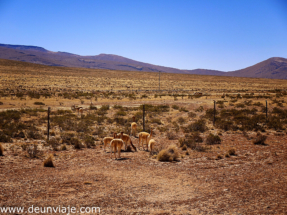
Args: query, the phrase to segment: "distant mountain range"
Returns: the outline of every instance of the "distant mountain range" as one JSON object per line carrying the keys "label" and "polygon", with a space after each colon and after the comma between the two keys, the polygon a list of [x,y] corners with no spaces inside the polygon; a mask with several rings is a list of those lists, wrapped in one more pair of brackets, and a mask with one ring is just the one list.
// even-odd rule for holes
{"label": "distant mountain range", "polygon": [[224,76],[245,77],[280,79],[287,79],[287,59],[278,57],[273,57],[249,67],[239,70],[229,72],[225,72],[214,70],[199,69],[191,70],[184,70],[145,63],[119,56],[110,54],[103,54],[92,56],[83,56],[65,52],[52,52],[41,47],[33,46],[0,44],[0,58],[5,59],[14,60],[33,63],[51,66],[78,67],[86,68],[115,70],[136,71],[158,72],[159,71],[169,73],[193,74],[204,75]]}

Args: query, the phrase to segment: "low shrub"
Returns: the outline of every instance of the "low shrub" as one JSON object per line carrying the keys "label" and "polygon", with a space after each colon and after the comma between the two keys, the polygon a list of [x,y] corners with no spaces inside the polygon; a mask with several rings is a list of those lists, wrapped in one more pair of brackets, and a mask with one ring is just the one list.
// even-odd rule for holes
{"label": "low shrub", "polygon": [[182,125],[182,124],[186,122],[186,121],[183,117],[179,117],[177,121],[178,121],[178,123]]}
{"label": "low shrub", "polygon": [[84,142],[87,148],[92,148],[90,147],[95,146],[94,140],[95,141],[93,137],[88,135],[86,137],[85,135]]}
{"label": "low shrub", "polygon": [[231,148],[233,149],[229,149],[228,152],[229,155],[234,156],[236,155],[235,149]]}
{"label": "low shrub", "polygon": [[116,112],[115,116],[126,116],[127,114],[125,111],[121,110],[120,110]]}
{"label": "low shrub", "polygon": [[174,132],[170,131],[168,131],[167,134],[166,134],[168,139],[171,140],[175,140],[177,136],[176,135]]}
{"label": "low shrub", "polygon": [[221,138],[217,135],[212,134],[210,133],[207,138],[206,140],[206,144],[209,145],[220,144],[221,142]]}
{"label": "low shrub", "polygon": [[201,137],[199,132],[193,132],[191,136],[191,138],[194,142],[201,143],[203,142],[203,138]]}
{"label": "low shrub", "polygon": [[34,105],[46,105],[42,102],[34,102]]}
{"label": "low shrub", "polygon": [[223,156],[219,154],[218,154],[216,159],[219,160],[223,158]]}
{"label": "low shrub", "polygon": [[26,144],[22,144],[21,146],[23,150],[27,152],[30,158],[34,158],[38,157],[44,153],[38,149],[38,147],[37,143],[24,143]]}
{"label": "low shrub", "polygon": [[10,137],[6,135],[1,131],[0,132],[0,142],[7,143],[11,143],[12,141],[11,137]]}
{"label": "low shrub", "polygon": [[191,119],[192,118],[196,117],[196,114],[193,112],[189,112],[188,115]]}
{"label": "low shrub", "polygon": [[76,134],[72,133],[65,132],[61,134],[62,143],[71,144],[71,140],[75,135]]}
{"label": "low shrub", "polygon": [[79,149],[83,148],[83,146],[81,142],[78,138],[73,137],[71,140],[71,145],[73,145],[75,149]]}
{"label": "low shrub", "polygon": [[198,107],[195,111],[198,112],[203,112],[204,109],[203,106]]}
{"label": "low shrub", "polygon": [[204,132],[207,130],[206,124],[205,120],[201,119],[199,120],[198,120],[193,123],[192,123],[188,126],[188,130],[191,131],[198,131],[203,133]]}
{"label": "low shrub", "polygon": [[91,110],[97,110],[97,107],[92,105],[92,103],[89,108]]}
{"label": "low shrub", "polygon": [[155,123],[159,125],[163,124],[162,123],[160,119],[158,118],[154,118],[150,120],[150,123]]}
{"label": "low shrub", "polygon": [[27,133],[27,138],[36,139],[43,139],[43,136],[37,131],[33,130],[29,130]]}
{"label": "low shrub", "polygon": [[186,108],[182,107],[178,110],[181,112],[188,112],[188,110]]}
{"label": "low shrub", "polygon": [[179,106],[177,105],[172,105],[172,108],[176,110],[179,110]]}
{"label": "low shrub", "polygon": [[48,143],[52,148],[54,151],[58,151],[58,148],[57,148],[59,144],[59,141],[54,137],[50,138],[50,140],[48,142]]}

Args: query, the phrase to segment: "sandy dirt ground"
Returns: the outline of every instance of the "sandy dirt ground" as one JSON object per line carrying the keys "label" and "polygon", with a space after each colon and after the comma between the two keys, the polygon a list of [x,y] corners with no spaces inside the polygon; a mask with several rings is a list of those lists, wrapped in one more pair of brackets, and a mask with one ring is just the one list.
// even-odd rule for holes
{"label": "sandy dirt ground", "polygon": [[[270,133],[266,146],[257,146],[240,134],[223,134],[223,143],[219,146],[215,146],[208,152],[193,152],[176,162],[161,162],[151,158],[149,152],[139,150],[138,152],[121,152],[121,160],[110,159],[110,153],[106,152],[99,145],[92,149],[72,150],[56,152],[46,152],[54,154],[54,160],[55,168],[44,168],[42,163],[45,156],[41,159],[29,159],[19,152],[17,156],[9,152],[0,159],[1,187],[0,194],[1,206],[21,206],[26,208],[32,205],[42,207],[53,206],[96,207],[100,207],[101,214],[287,214],[287,169],[286,136],[280,136]],[[222,154],[231,147],[236,149],[236,156],[224,157],[220,159],[216,159],[217,154]]]}

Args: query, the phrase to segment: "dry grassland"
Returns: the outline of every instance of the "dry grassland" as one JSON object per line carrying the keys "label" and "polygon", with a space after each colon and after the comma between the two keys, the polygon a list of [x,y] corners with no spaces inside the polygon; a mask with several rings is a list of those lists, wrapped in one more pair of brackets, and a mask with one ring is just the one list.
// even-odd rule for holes
{"label": "dry grassland", "polygon": [[[161,73],[161,91],[156,91],[158,87],[158,73],[114,71],[74,68],[51,67],[12,61],[0,60],[0,138],[3,154],[0,158],[0,207],[22,206],[27,208],[32,205],[42,207],[52,206],[101,207],[101,214],[287,214],[287,156],[286,143],[287,113],[286,105],[287,93],[287,80],[276,80],[173,74]],[[122,151],[120,160],[111,159],[109,147],[104,153],[102,138],[123,131],[129,135],[133,115],[138,125],[137,136],[143,129],[143,104],[145,104],[145,129],[148,133],[153,128],[156,145],[153,154],[138,147],[138,138],[131,136],[132,143],[137,147],[137,151]],[[47,141],[47,108],[51,106],[50,121],[50,140]],[[71,105],[83,107],[83,114],[71,109]],[[216,100],[215,126],[213,125],[214,115],[213,105]],[[193,95],[200,91],[203,95]],[[268,106],[266,119],[266,100]]]}

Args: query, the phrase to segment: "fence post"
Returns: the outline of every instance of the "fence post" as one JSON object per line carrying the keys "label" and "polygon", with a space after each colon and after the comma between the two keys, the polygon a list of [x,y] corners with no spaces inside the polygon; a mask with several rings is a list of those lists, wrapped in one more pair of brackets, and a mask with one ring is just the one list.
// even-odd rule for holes
{"label": "fence post", "polygon": [[49,137],[50,123],[50,107],[48,107],[48,113],[47,120],[48,118],[47,129],[47,141],[49,141]]}
{"label": "fence post", "polygon": [[267,100],[266,101],[266,124],[268,120],[268,113]]}
{"label": "fence post", "polygon": [[214,112],[213,125],[215,125],[215,121],[216,109],[216,101],[214,99]]}
{"label": "fence post", "polygon": [[143,131],[145,131],[145,105],[143,103]]}

